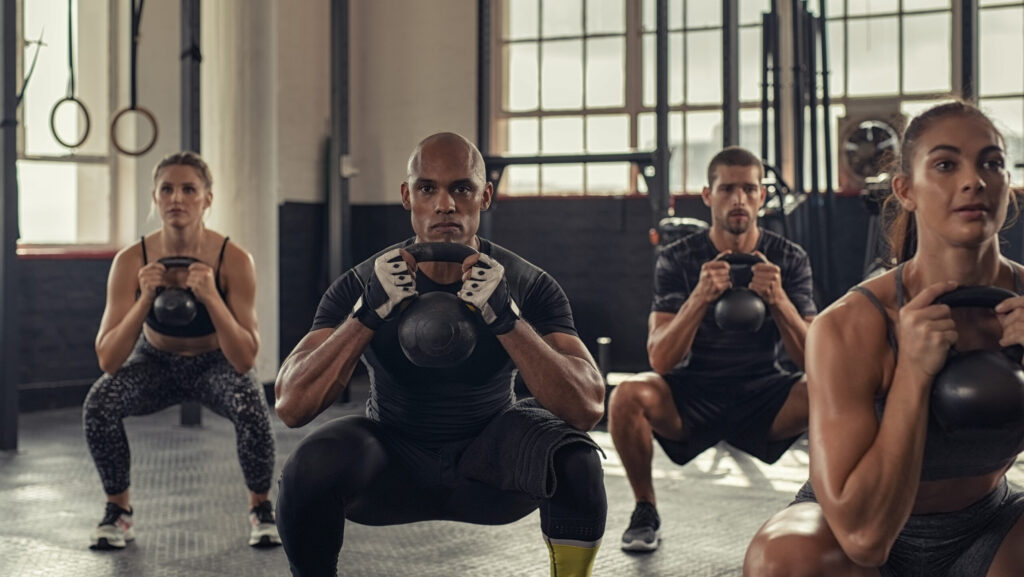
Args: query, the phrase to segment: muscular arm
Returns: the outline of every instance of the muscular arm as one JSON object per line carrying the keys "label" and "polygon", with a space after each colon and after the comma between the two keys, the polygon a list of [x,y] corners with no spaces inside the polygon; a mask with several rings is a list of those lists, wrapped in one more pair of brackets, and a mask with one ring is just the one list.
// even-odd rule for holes
{"label": "muscular arm", "polygon": [[510,332],[498,336],[499,340],[519,370],[527,387],[540,404],[575,428],[586,432],[598,423],[603,413],[605,388],[603,379],[592,357],[580,339],[573,335],[556,332],[540,337],[527,322],[519,320]]}
{"label": "muscular arm", "polygon": [[275,411],[288,427],[300,427],[311,421],[335,401],[348,384],[361,354],[373,338],[374,332],[358,321],[351,317],[336,328],[325,328],[312,331],[305,336],[283,362],[275,383]]}
{"label": "muscular arm", "polygon": [[885,562],[894,541],[910,515],[918,488],[922,465],[927,418],[927,387],[918,374],[899,364],[895,368],[884,414],[880,422],[876,416],[874,398],[885,373],[892,370],[892,358],[886,341],[884,321],[861,296],[848,295],[811,325],[807,341],[807,368],[810,410],[809,434],[811,480],[826,518],[840,545],[849,557],[859,565],[876,567]]}
{"label": "muscular arm", "polygon": [[136,301],[135,292],[138,287],[138,270],[141,265],[141,257],[128,249],[122,251],[114,258],[108,278],[106,304],[95,342],[95,349],[100,368],[106,373],[113,374],[121,367],[132,351],[154,298],[152,294],[143,293]]}
{"label": "muscular arm", "polygon": [[233,245],[229,245],[224,264],[224,275],[227,286],[226,302],[216,293],[206,304],[212,322],[216,330],[219,344],[224,355],[235,370],[243,374],[252,369],[255,364],[260,342],[255,309],[256,287],[255,272],[252,257],[241,249]]}
{"label": "muscular arm", "polygon": [[709,305],[700,298],[688,298],[677,313],[653,312],[649,316],[649,329],[647,347],[649,361],[652,369],[659,374],[666,374],[688,355],[699,327]]}

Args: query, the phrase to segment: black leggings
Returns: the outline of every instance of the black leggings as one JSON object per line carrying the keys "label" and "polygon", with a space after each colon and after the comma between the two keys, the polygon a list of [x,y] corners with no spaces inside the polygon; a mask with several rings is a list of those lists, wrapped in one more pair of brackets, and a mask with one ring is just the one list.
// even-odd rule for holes
{"label": "black leggings", "polygon": [[583,442],[568,443],[554,453],[555,492],[550,499],[540,499],[518,492],[504,491],[458,474],[462,443],[427,449],[362,416],[351,416],[330,421],[303,440],[285,464],[280,479],[278,502],[278,526],[294,577],[332,577],[337,575],[338,556],[342,546],[345,518],[366,525],[387,525],[429,520],[449,520],[489,525],[507,524],[523,517],[540,507],[541,529],[548,538],[589,542],[599,541],[604,533],[607,505],[600,459],[595,448]]}
{"label": "black leggings", "polygon": [[265,394],[253,371],[241,375],[234,369],[219,350],[194,356],[181,356],[156,349],[141,337],[129,358],[114,375],[105,374],[94,383],[84,402],[84,426],[87,443],[107,495],[122,493],[130,486],[130,450],[122,420],[128,416],[146,415],[185,401],[196,401],[233,422],[236,431],[237,453],[247,488],[254,493],[267,493],[270,488],[274,462],[274,446]]}

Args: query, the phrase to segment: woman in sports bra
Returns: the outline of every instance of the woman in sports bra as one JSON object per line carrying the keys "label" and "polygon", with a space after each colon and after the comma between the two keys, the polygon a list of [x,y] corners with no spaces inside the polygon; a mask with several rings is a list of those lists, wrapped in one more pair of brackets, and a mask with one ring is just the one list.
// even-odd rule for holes
{"label": "woman in sports bra", "polygon": [[[153,203],[162,220],[162,227],[115,255],[108,280],[107,301],[96,340],[98,362],[104,373],[91,388],[84,404],[84,433],[107,497],[105,515],[90,537],[92,549],[119,549],[134,538],[133,511],[130,500],[130,453],[122,420],[128,416],[146,415],[185,401],[196,401],[235,424],[238,456],[249,495],[250,546],[280,545],[269,495],[274,463],[274,445],[265,393],[253,370],[260,342],[255,313],[255,273],[252,256],[228,238],[204,226],[204,216],[212,201],[212,178],[204,160],[193,152],[181,152],[163,158],[154,169]],[[192,321],[171,319],[154,313],[156,296],[166,287],[188,288],[196,304]],[[178,257],[176,266],[165,266],[167,257]]]}
{"label": "woman in sports bra", "polygon": [[810,405],[810,480],[791,505],[762,525],[746,553],[744,576],[852,576],[1007,577],[1024,575],[1024,494],[1007,484],[1005,474],[1020,451],[1019,437],[1006,443],[946,437],[929,419],[931,386],[951,350],[994,349],[1024,342],[1024,297],[1010,297],[992,312],[933,304],[934,299],[958,286],[994,285],[1021,294],[1022,267],[1001,255],[998,234],[1016,207],[1007,165],[1005,140],[988,117],[969,104],[954,102],[933,107],[913,120],[904,134],[899,167],[892,181],[897,214],[888,231],[897,267],[860,284],[817,317],[808,334],[806,355]]}

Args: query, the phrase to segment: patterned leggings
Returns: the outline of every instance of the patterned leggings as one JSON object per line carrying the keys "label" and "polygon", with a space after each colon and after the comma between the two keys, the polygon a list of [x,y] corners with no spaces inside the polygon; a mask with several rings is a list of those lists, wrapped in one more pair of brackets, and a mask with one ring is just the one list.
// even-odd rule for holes
{"label": "patterned leggings", "polygon": [[219,350],[193,356],[183,356],[156,349],[141,336],[130,357],[114,375],[105,374],[93,384],[84,402],[84,426],[87,443],[107,495],[122,493],[130,486],[130,450],[122,421],[124,417],[146,415],[185,401],[197,401],[219,415],[231,420],[236,430],[237,452],[247,488],[254,493],[267,493],[270,488],[274,464],[274,441],[270,425],[270,417],[263,388],[258,382],[253,371],[243,375],[235,371]]}

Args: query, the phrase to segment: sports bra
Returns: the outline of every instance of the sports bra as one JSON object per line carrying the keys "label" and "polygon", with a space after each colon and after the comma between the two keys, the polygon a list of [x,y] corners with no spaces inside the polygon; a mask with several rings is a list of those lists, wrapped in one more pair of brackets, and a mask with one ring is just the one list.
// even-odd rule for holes
{"label": "sports bra", "polygon": [[[158,333],[173,337],[202,337],[215,333],[215,328],[206,306],[196,299],[196,314],[191,323],[183,326],[172,326],[161,323],[156,317],[152,306],[147,316],[145,322],[150,328]],[[222,297],[226,296],[219,283],[219,272],[223,261],[225,249],[230,237],[226,237],[222,245],[214,275],[217,291]],[[144,236],[140,241],[144,265],[148,264],[148,259]]]}
{"label": "sports bra", "polygon": [[[1013,462],[1021,451],[1024,440],[1015,435],[1007,434],[994,441],[992,435],[982,438],[970,438],[966,435],[950,436],[938,426],[933,419],[929,418],[920,480],[927,481],[982,475],[1005,468]],[[878,297],[864,286],[855,286],[849,291],[863,294],[882,315],[886,325],[886,338],[894,353],[898,355],[899,345],[896,337],[894,324]],[[904,305],[905,298],[902,277],[905,262],[897,267],[895,276],[897,304],[897,311]],[[880,421],[886,405],[886,396],[880,396],[875,399],[876,415]],[[1019,295],[1024,291],[1024,286],[1015,266],[1012,270],[1015,290]]]}

